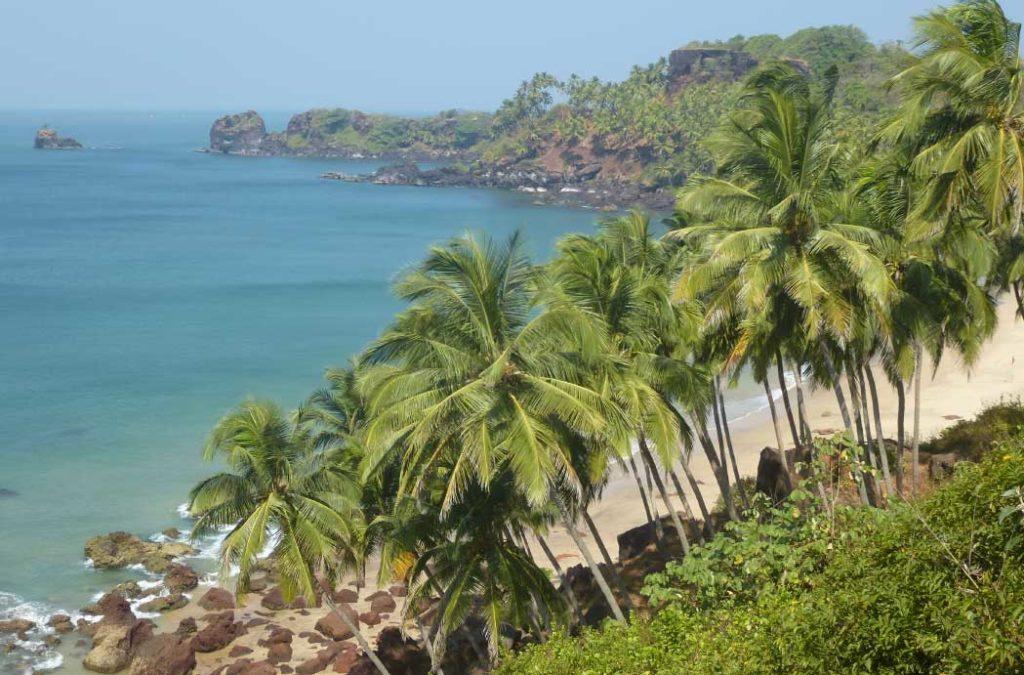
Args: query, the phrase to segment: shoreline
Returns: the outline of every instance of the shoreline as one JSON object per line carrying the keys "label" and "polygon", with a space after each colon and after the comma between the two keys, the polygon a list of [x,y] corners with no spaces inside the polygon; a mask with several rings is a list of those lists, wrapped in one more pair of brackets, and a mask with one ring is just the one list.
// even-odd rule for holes
{"label": "shoreline", "polygon": [[[967,368],[956,354],[947,354],[939,368],[922,379],[921,440],[925,440],[959,420],[971,417],[988,405],[1010,398],[1024,398],[1024,374],[1015,373],[1016,353],[1024,343],[1024,324],[1014,318],[1014,304],[1007,299],[998,305],[999,327],[972,368]],[[285,627],[294,633],[290,663],[297,664],[314,657],[320,646],[316,623],[329,610],[318,607],[269,610],[263,602],[265,595],[253,591],[234,612],[242,623],[258,623],[221,650],[197,654],[196,673],[208,673],[245,655],[259,661],[268,649],[264,641],[271,627]],[[618,558],[618,535],[647,521],[632,475],[615,471],[601,497],[589,511],[614,560]],[[742,476],[755,476],[761,448],[778,445],[766,403],[731,420],[731,431]],[[190,591],[186,606],[151,616],[158,633],[172,633],[182,620],[199,620],[209,612],[198,604],[208,589],[218,586],[233,592],[233,586],[201,570],[199,585]],[[807,409],[812,431],[817,435],[829,435],[843,426],[832,391],[819,389],[808,392]],[[567,568],[584,562],[564,528],[555,525],[545,537],[557,559]],[[84,636],[78,631],[64,635],[63,644],[56,649],[65,659],[56,672],[82,673],[83,646],[74,644]],[[895,392],[876,368],[883,428],[888,438],[895,437]],[[690,465],[709,506],[716,502],[720,493],[703,453],[695,452]],[[390,612],[381,612],[381,622],[364,630],[372,645],[382,629],[392,625],[415,634],[415,625],[400,626],[401,595],[393,595],[397,606]],[[360,598],[354,605],[359,613],[370,612],[369,596],[389,588],[379,588],[370,574],[364,588],[357,590]],[[908,438],[912,428],[913,410],[912,399],[908,401],[906,422]],[[540,567],[550,570],[550,565],[537,548],[532,549]],[[687,494],[692,511],[699,513],[694,495]],[[147,592],[161,588],[157,583],[143,582]],[[341,588],[352,588],[354,582],[346,578]],[[658,512],[664,516],[666,510],[658,499]],[[157,541],[161,535],[153,535],[149,541]],[[200,554],[192,560],[208,559]]]}

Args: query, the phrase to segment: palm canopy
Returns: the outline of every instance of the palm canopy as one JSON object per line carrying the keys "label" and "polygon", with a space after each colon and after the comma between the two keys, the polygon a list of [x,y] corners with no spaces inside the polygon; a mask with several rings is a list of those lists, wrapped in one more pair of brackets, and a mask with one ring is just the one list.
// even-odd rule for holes
{"label": "palm canopy", "polygon": [[229,470],[201,480],[190,492],[189,510],[197,519],[191,535],[196,538],[230,526],[220,551],[225,570],[232,564],[238,566],[237,587],[240,595],[247,591],[253,566],[268,548],[279,566],[281,590],[286,597],[301,596],[311,601],[322,591],[316,576],[331,585],[341,571],[361,526],[358,504],[359,489],[354,475],[324,454],[315,451],[311,435],[295,427],[276,405],[267,402],[246,401],[217,423],[203,450],[205,460],[222,460]]}
{"label": "palm canopy", "polygon": [[594,321],[570,308],[556,310],[539,308],[537,288],[544,283],[539,270],[527,262],[517,235],[502,244],[466,236],[432,249],[428,257],[399,283],[397,293],[412,304],[366,352],[363,381],[372,413],[365,436],[370,455],[367,472],[398,461],[402,468],[401,494],[415,494],[440,467],[447,467],[443,507],[445,511],[460,499],[472,483],[484,488],[505,470],[532,505],[546,502],[552,485],[562,480],[577,488],[581,485],[568,450],[567,435],[595,436],[606,432],[609,407],[586,381],[585,364],[601,352],[603,337]]}
{"label": "palm canopy", "polygon": [[574,235],[565,238],[558,244],[558,256],[549,264],[553,283],[547,298],[553,307],[570,306],[599,320],[609,348],[603,367],[592,371],[606,397],[614,401],[625,415],[619,419],[630,426],[621,433],[630,436],[638,431],[653,442],[665,467],[673,466],[681,437],[688,446],[691,439],[690,431],[671,405],[673,398],[689,408],[703,407],[708,376],[688,361],[692,344],[699,331],[701,318],[691,303],[672,304],[669,282],[678,268],[677,246],[651,236],[649,217],[637,212],[603,221],[596,236]]}
{"label": "palm canopy", "polygon": [[881,136],[886,139],[908,139],[916,146],[915,171],[929,181],[918,208],[927,219],[969,211],[980,213],[993,228],[1015,230],[1021,226],[1022,200],[1024,193],[1024,73],[1020,52],[1020,24],[1010,21],[996,0],[970,0],[933,11],[915,20],[917,55],[910,66],[893,78],[892,83],[903,90],[903,102],[897,115]]}
{"label": "palm canopy", "polygon": [[836,73],[830,71],[823,91],[817,91],[808,78],[782,63],[755,74],[747,83],[741,106],[707,142],[719,165],[716,176],[695,176],[679,194],[677,223],[681,226],[672,233],[695,249],[697,259],[680,274],[676,289],[676,299],[700,299],[706,303],[709,330],[737,319],[740,323],[736,359],[767,325],[780,326],[772,317],[791,315],[808,339],[827,333],[841,339],[851,331],[855,315],[847,292],[852,285],[869,302],[882,305],[891,289],[884,266],[873,251],[878,238],[874,229],[837,219],[837,200],[843,186],[838,168],[843,155],[834,142],[831,127],[831,97]]}

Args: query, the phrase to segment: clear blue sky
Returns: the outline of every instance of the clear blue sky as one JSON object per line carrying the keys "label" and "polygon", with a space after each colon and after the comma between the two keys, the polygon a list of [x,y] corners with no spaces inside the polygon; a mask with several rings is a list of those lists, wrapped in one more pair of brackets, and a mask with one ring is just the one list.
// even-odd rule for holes
{"label": "clear blue sky", "polygon": [[852,24],[862,27],[875,42],[909,37],[910,17],[938,4],[935,0],[514,0],[276,0],[0,0],[0,109],[54,108],[235,110],[248,108],[295,111],[322,104],[395,112],[430,111],[444,107],[492,109],[523,79],[541,69],[563,76],[573,72],[619,80],[633,64],[650,62],[686,41],[770,32],[784,34],[811,25]]}

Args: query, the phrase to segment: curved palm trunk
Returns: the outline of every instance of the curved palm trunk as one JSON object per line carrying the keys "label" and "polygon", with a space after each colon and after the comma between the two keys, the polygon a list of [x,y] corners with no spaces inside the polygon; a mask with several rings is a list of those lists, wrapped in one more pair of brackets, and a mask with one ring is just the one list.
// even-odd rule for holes
{"label": "curved palm trunk", "polygon": [[628,590],[624,583],[594,522],[586,510],[582,510],[581,514],[598,547],[600,553],[608,569],[613,581],[618,588],[628,612],[633,612],[635,608]]}
{"label": "curved palm trunk", "polygon": [[851,418],[844,393],[842,389],[840,378],[835,368],[834,364],[830,355],[823,349],[824,362],[828,371],[829,375],[845,427],[852,434]]}
{"label": "curved palm trunk", "polygon": [[647,490],[651,497],[651,505],[654,518],[655,539],[657,548],[660,552],[665,553],[665,534],[663,526],[657,506],[657,502],[653,497],[654,490],[650,467],[644,461],[644,470]]}
{"label": "curved palm trunk", "polygon": [[893,486],[887,450],[886,450],[882,428],[877,388],[873,374],[870,365],[864,365],[864,371],[866,376],[871,397],[877,441],[877,448],[881,465],[886,488],[886,493],[889,498],[893,498]]}
{"label": "curved palm trunk", "polygon": [[898,494],[904,496],[904,469],[905,425],[906,395],[904,382],[901,378],[897,380],[896,392],[897,390],[897,449],[895,469],[896,489]]}
{"label": "curved palm trunk", "polygon": [[334,614],[338,616],[346,626],[353,634],[357,642],[367,656],[379,672],[383,675],[390,675],[389,671],[371,647],[369,643],[358,627],[345,612],[340,612],[333,598],[332,592],[321,582],[320,585],[324,602]]}
{"label": "curved palm trunk", "polygon": [[712,442],[705,425],[695,419],[698,430],[698,438],[718,483],[726,506],[728,516],[731,520],[738,521],[739,517],[734,505],[726,467],[720,464]]}
{"label": "curved palm trunk", "polygon": [[422,643],[427,653],[431,663],[431,672],[444,675],[443,669],[438,661],[433,645],[426,635],[428,635],[418,613],[415,617],[415,622],[420,634]]}
{"label": "curved palm trunk", "polygon": [[750,504],[747,497],[745,488],[741,480],[733,444],[725,406],[724,397],[720,386],[716,386],[717,392],[718,405],[720,409],[720,414],[729,456],[732,465],[735,483],[739,492],[741,501],[745,509],[749,509]]}
{"label": "curved palm trunk", "polygon": [[1022,319],[1024,319],[1024,282],[1018,281],[1012,284],[1013,290],[1017,304],[1017,316]]}
{"label": "curved palm trunk", "polygon": [[[795,422],[787,384],[785,377],[782,354],[776,349],[776,368],[781,390],[784,407],[793,440],[794,448],[800,448],[800,443],[799,436]],[[790,458],[786,460],[787,462],[789,471],[794,474],[794,464],[795,458]],[[785,458],[788,454],[783,452]]]}
{"label": "curved palm trunk", "polygon": [[782,439],[782,429],[774,399],[768,380],[767,374],[762,382],[769,406],[776,438],[778,447],[780,454],[785,454],[784,443]]}
{"label": "curved palm trunk", "polygon": [[856,379],[852,372],[852,359],[847,368],[847,382],[851,395],[853,410],[853,416],[856,428],[856,440],[858,444],[865,445],[865,439],[862,421],[860,392],[856,384]]}
{"label": "curved palm trunk", "polygon": [[712,386],[713,401],[712,406],[714,424],[715,424],[719,461],[726,469],[726,473],[728,473],[728,462],[723,434],[718,402],[719,388],[718,384],[719,380],[718,376],[715,376]]}
{"label": "curved palm trunk", "polygon": [[676,510],[672,505],[667,491],[658,471],[657,466],[644,438],[642,433],[639,438],[639,444],[642,457],[647,464],[654,479],[656,485],[679,537],[684,555],[688,555],[690,547],[689,542],[685,530]]}
{"label": "curved palm trunk", "polygon": [[[857,470],[856,477],[858,491],[862,504],[867,505],[871,505],[871,501],[868,493],[867,483],[863,472]],[[835,371],[830,359],[826,354],[830,376],[833,380],[834,386],[836,393],[837,399],[842,399],[842,390],[838,375]],[[842,416],[846,432],[852,440],[854,436],[851,417],[847,410]],[[856,393],[850,380],[851,390],[851,398],[856,402]],[[846,407],[844,399],[842,407]]]}
{"label": "curved palm trunk", "polygon": [[649,523],[653,522],[653,517],[649,501],[647,492],[640,477],[636,466],[635,459],[631,452],[629,459],[629,468],[635,480],[642,502],[647,519]]}
{"label": "curved palm trunk", "polygon": [[919,462],[920,422],[921,392],[921,374],[923,363],[922,347],[918,344],[916,347],[914,381],[914,408],[912,454],[911,460],[912,466],[912,493],[915,497],[918,491],[920,467]]}
{"label": "curved palm trunk", "polygon": [[625,623],[626,619],[604,575],[589,548],[576,531],[575,526],[566,509],[556,494],[552,496],[558,505],[564,526],[583,556],[615,618],[620,621]]}
{"label": "curved palm trunk", "polygon": [[811,432],[806,409],[803,382],[803,378],[800,364],[794,362],[793,367],[794,376],[796,381],[796,386],[798,410],[798,416],[799,426],[804,445],[809,449],[811,446]]}
{"label": "curved palm trunk", "polygon": [[709,538],[714,536],[715,530],[711,515],[703,496],[698,483],[689,466],[688,458],[681,452],[681,466],[697,502],[704,522],[704,529],[705,535]]}
{"label": "curved palm trunk", "polygon": [[572,587],[568,582],[563,569],[557,558],[553,553],[546,541],[541,535],[535,533],[535,537],[544,553],[559,579],[571,610],[578,621],[582,622],[582,615],[578,599]]}

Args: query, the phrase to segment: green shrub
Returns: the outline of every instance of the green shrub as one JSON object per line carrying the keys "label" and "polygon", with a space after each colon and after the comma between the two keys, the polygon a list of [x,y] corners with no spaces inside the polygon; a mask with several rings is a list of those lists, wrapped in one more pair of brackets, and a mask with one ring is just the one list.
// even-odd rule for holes
{"label": "green shrub", "polygon": [[[1019,488],[1024,485],[1024,435],[1018,434],[1000,443],[980,464],[959,464],[952,480],[919,504],[899,504],[887,511],[851,507],[835,511],[835,529],[817,527],[810,516],[789,512],[789,518],[766,525],[755,521],[736,526],[693,554],[693,561],[673,564],[664,575],[649,578],[648,588],[668,604],[650,620],[584,631],[579,638],[558,637],[507,659],[499,668],[500,673],[866,673],[1008,673],[1024,671],[1024,526]],[[752,567],[750,560],[728,558],[741,551],[760,560]],[[791,565],[799,571],[798,584],[786,578]],[[775,544],[793,546],[793,552],[781,551]]]}
{"label": "green shrub", "polygon": [[1020,400],[1004,401],[988,408],[979,414],[975,419],[959,421],[941,432],[936,438],[922,444],[921,449],[931,454],[954,453],[962,459],[976,462],[997,443],[1005,440],[1013,434],[1024,428],[1024,405]]}

